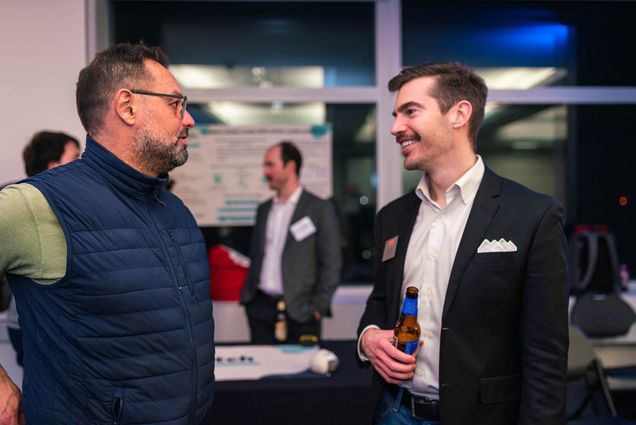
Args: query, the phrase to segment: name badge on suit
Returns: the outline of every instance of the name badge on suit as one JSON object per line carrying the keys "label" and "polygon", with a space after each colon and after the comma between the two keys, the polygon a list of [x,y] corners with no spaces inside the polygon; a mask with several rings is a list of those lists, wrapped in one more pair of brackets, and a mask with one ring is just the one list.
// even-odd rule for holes
{"label": "name badge on suit", "polygon": [[399,236],[395,236],[395,237],[389,239],[385,241],[384,249],[383,251],[382,262],[384,262],[395,257],[397,248],[397,244]]}
{"label": "name badge on suit", "polygon": [[307,215],[294,223],[290,226],[290,230],[294,238],[298,243],[315,233],[317,229],[311,219]]}

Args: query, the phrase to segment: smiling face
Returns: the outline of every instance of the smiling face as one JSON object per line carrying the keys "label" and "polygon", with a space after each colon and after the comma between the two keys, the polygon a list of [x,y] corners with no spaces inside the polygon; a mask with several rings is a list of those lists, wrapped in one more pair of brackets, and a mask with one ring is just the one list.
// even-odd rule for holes
{"label": "smiling face", "polygon": [[395,137],[397,143],[401,145],[405,168],[411,170],[428,170],[437,165],[443,164],[445,157],[453,150],[453,124],[451,118],[453,108],[446,113],[441,112],[438,101],[429,94],[434,92],[437,77],[421,77],[412,80],[402,86],[398,92],[393,113],[395,117],[391,132]]}
{"label": "smiling face", "polygon": [[[135,135],[133,147],[137,159],[145,172],[151,175],[159,175],[167,172],[185,163],[188,157],[187,146],[188,129],[194,126],[194,121],[187,111],[181,117],[182,100],[173,98],[138,94],[143,100],[143,122]],[[168,70],[158,63],[147,59],[145,65],[152,77],[148,84],[144,89],[151,92],[180,95],[182,91],[176,80]]]}

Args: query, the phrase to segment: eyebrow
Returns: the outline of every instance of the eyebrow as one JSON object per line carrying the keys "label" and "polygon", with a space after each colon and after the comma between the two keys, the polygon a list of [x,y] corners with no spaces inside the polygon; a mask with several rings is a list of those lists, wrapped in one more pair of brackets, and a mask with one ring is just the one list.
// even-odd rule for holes
{"label": "eyebrow", "polygon": [[403,111],[412,107],[424,108],[423,107],[423,105],[419,103],[413,101],[409,101],[399,106],[396,113],[395,110],[392,114],[394,117],[397,116],[397,112],[403,112]]}

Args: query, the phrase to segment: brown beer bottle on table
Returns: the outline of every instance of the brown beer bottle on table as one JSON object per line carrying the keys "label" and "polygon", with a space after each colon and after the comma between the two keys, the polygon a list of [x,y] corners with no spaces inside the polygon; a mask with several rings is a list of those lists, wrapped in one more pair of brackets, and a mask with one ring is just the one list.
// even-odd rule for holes
{"label": "brown beer bottle on table", "polygon": [[277,316],[275,324],[275,339],[280,342],[283,342],[287,340],[287,328],[286,311],[285,313],[286,308],[285,303],[282,299],[277,302]]}
{"label": "brown beer bottle on table", "polygon": [[400,317],[394,328],[394,332],[393,345],[407,354],[412,354],[417,348],[419,344],[421,330],[418,321],[418,288],[411,286],[406,289]]}

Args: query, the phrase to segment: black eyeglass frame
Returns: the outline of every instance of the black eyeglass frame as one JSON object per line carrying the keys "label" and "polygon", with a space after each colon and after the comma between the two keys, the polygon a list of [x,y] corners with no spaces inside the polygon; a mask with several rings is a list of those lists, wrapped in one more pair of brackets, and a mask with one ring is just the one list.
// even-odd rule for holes
{"label": "black eyeglass frame", "polygon": [[187,96],[183,95],[169,94],[152,92],[143,90],[136,90],[132,89],[129,91],[135,94],[154,96],[171,98],[183,100],[182,101],[180,114],[182,119],[184,118],[187,107]]}

